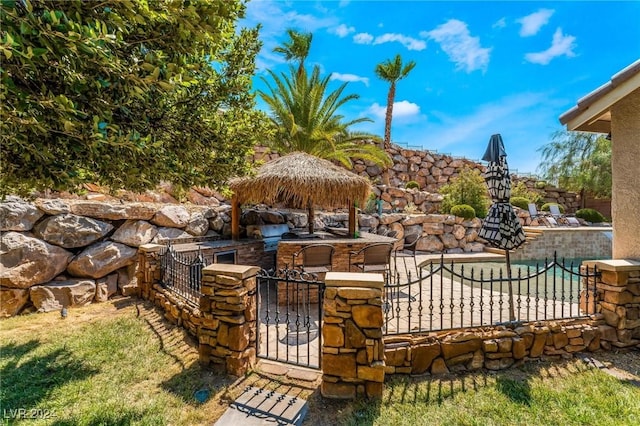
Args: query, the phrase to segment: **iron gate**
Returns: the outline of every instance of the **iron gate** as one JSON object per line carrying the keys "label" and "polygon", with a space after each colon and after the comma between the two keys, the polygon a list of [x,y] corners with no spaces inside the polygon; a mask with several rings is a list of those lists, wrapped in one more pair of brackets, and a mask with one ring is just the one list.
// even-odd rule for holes
{"label": "iron gate", "polygon": [[258,357],[318,369],[321,364],[322,339],[321,332],[322,304],[324,289],[324,282],[318,280],[317,275],[288,269],[282,269],[275,271],[261,271],[257,276],[257,329],[256,350]]}

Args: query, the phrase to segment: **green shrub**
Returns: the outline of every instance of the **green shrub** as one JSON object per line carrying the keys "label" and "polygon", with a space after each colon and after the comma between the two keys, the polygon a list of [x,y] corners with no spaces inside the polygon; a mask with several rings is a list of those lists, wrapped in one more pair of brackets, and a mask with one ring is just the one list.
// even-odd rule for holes
{"label": "green shrub", "polygon": [[476,217],[483,218],[486,216],[489,206],[491,202],[488,196],[488,190],[484,180],[480,173],[477,169],[464,168],[450,183],[441,187],[439,191],[444,197],[441,206],[442,213],[450,213],[452,207],[457,205],[466,204],[470,206],[474,209]]}
{"label": "green shrub", "polygon": [[512,205],[520,208],[526,210],[528,209],[528,205],[531,201],[529,199],[522,197],[516,196],[510,198],[510,202]]}
{"label": "green shrub", "polygon": [[544,211],[550,211],[550,206],[553,205],[558,205],[559,209],[562,214],[564,214],[565,210],[563,206],[559,204],[555,203],[546,203],[542,205],[541,210]]}
{"label": "green shrub", "polygon": [[542,195],[538,192],[529,189],[524,182],[521,181],[512,186],[511,191],[511,198],[520,197],[527,199],[529,203],[534,203],[538,205],[542,199]]}
{"label": "green shrub", "polygon": [[371,193],[369,196],[363,209],[363,212],[367,214],[372,214],[377,212],[377,198],[375,194]]}
{"label": "green shrub", "polygon": [[415,181],[409,181],[405,184],[405,188],[408,189],[412,189],[412,188],[416,189],[420,189],[420,185]]}
{"label": "green shrub", "polygon": [[589,208],[585,208],[577,211],[575,215],[577,217],[589,222],[595,223],[604,222],[607,220],[601,213],[596,210]]}
{"label": "green shrub", "polygon": [[540,180],[542,181],[538,181],[535,183],[535,187],[538,189],[545,189],[547,183],[548,182]]}
{"label": "green shrub", "polygon": [[451,208],[450,213],[455,216],[462,217],[469,220],[476,217],[476,213],[473,207],[469,205],[463,204],[459,204],[461,205],[456,205]]}

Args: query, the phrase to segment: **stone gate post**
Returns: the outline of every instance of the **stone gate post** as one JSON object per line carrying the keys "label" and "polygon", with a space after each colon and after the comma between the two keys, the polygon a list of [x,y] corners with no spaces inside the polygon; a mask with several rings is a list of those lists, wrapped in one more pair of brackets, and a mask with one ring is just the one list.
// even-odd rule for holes
{"label": "stone gate post", "polygon": [[384,281],[382,274],[358,273],[328,272],[325,279],[326,286],[323,303],[322,348],[322,375],[321,393],[325,398],[350,399],[361,396],[381,398],[385,373],[383,334],[382,328],[383,324],[382,300]]}

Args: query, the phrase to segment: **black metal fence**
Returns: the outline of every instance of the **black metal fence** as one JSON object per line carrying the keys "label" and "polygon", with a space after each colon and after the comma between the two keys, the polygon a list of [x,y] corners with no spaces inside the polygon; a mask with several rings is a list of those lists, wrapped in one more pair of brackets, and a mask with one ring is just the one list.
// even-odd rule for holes
{"label": "black metal fence", "polygon": [[493,263],[475,264],[471,267],[464,264],[445,263],[443,258],[438,262],[419,265],[416,269],[417,277],[409,270],[405,273],[396,269],[388,278],[385,287],[384,313],[385,319],[385,334],[396,334],[453,329],[467,327],[478,327],[510,322],[509,308],[512,303],[516,322],[585,317],[594,312],[597,302],[595,294],[595,279],[600,273],[594,268],[589,268],[571,263],[566,264],[554,254],[553,258],[535,266],[513,266],[511,282],[513,293],[512,302],[509,297],[509,281],[504,265]]}
{"label": "black metal fence", "polygon": [[324,293],[324,282],[318,280],[316,275],[288,269],[281,269],[276,271],[261,271],[257,276],[258,295],[257,300],[257,329],[256,350],[258,357],[319,369],[321,364],[322,338],[320,327],[322,316],[322,301]]}
{"label": "black metal fence", "polygon": [[168,245],[160,254],[161,273],[160,280],[161,285],[191,302],[199,303],[202,275],[202,269],[209,264],[213,263],[212,259],[206,259],[202,252],[177,252],[172,245]]}

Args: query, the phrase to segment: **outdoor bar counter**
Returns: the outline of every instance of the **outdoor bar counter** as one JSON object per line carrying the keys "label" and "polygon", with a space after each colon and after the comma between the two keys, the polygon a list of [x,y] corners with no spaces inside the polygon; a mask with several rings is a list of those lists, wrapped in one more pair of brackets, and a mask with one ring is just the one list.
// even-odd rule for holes
{"label": "outdoor bar counter", "polygon": [[[370,244],[377,243],[394,243],[398,240],[394,238],[362,232],[358,238],[336,235],[322,231],[312,234],[314,235],[310,238],[309,234],[301,233],[299,239],[280,240],[278,244],[277,257],[277,268],[292,267],[293,255],[306,245],[323,243],[330,244],[335,247],[332,262],[332,271],[345,272],[349,272],[349,253],[353,251],[357,251]],[[360,261],[363,259],[352,258],[352,261]]]}

